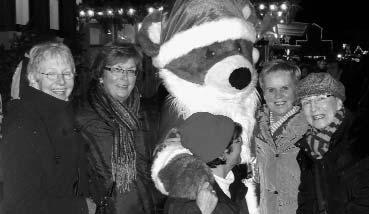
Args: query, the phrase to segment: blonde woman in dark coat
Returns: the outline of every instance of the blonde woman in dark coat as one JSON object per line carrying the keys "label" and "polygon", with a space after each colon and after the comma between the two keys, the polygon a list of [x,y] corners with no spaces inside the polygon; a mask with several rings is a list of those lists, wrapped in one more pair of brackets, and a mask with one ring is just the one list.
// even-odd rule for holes
{"label": "blonde woman in dark coat", "polygon": [[2,157],[1,163],[4,170],[4,197],[2,214],[63,214],[67,213],[74,214],[88,214],[88,205],[90,205],[92,214],[94,212],[93,205],[84,195],[87,182],[85,172],[83,145],[83,138],[75,131],[73,111],[68,101],[74,85],[75,68],[72,56],[68,47],[60,43],[43,43],[32,48],[30,52],[30,59],[27,70],[29,85],[24,88],[22,98],[10,101],[4,120],[3,128]]}

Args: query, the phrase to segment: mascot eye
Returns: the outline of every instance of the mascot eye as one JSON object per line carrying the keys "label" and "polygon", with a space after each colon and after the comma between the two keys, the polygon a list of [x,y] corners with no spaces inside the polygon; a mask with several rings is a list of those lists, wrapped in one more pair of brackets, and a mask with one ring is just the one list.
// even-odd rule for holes
{"label": "mascot eye", "polygon": [[208,58],[212,58],[216,55],[215,51],[209,50],[207,50],[206,53],[206,57]]}
{"label": "mascot eye", "polygon": [[241,44],[240,43],[236,43],[237,51],[241,53],[242,51]]}

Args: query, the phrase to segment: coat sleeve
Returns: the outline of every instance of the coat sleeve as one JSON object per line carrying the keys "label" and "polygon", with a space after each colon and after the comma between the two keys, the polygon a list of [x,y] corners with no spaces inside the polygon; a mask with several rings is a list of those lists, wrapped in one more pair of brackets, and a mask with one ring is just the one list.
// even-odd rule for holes
{"label": "coat sleeve", "polygon": [[356,172],[353,178],[348,180],[348,193],[349,197],[348,202],[346,206],[346,213],[364,214],[369,213],[369,162],[369,158],[367,158],[362,162],[360,163],[361,167],[359,168],[361,168],[360,172]]}
{"label": "coat sleeve", "polygon": [[87,118],[87,120],[79,121],[81,129],[80,132],[85,140],[86,141],[87,171],[89,181],[88,188],[89,194],[94,200],[97,203],[108,193],[112,185],[110,161],[111,157],[111,149],[114,138],[113,130],[106,124],[98,118]]}
{"label": "coat sleeve", "polygon": [[[4,205],[5,213],[45,213],[41,211],[46,209],[46,206],[42,204],[41,195],[41,165],[30,143],[25,143],[25,137],[31,140],[29,133],[25,133],[23,130],[21,135],[14,129],[4,133],[3,157],[4,181]],[[20,130],[23,127],[19,127]]]}
{"label": "coat sleeve", "polygon": [[86,201],[82,198],[56,198],[46,197],[47,193],[45,187],[45,174],[40,156],[34,146],[40,139],[32,130],[33,122],[18,116],[22,113],[21,109],[14,108],[7,116],[4,125],[4,137],[2,153],[3,158],[2,161],[4,172],[4,199],[3,203],[4,213],[9,214],[15,213],[20,214],[27,214],[60,213],[77,213],[74,211],[78,210],[82,213],[87,213],[87,208]]}
{"label": "coat sleeve", "polygon": [[313,170],[312,162],[303,151],[300,151],[297,157],[297,159],[299,163],[301,171],[301,182],[298,189],[299,189],[298,196],[298,208],[296,213],[298,214],[313,213],[313,209],[315,201],[316,201]]}

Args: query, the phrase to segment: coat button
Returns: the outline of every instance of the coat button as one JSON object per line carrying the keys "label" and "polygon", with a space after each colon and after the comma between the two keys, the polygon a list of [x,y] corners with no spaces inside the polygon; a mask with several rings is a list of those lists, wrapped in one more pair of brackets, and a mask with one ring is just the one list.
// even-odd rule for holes
{"label": "coat button", "polygon": [[279,157],[280,155],[279,154],[275,154],[275,157]]}
{"label": "coat button", "polygon": [[278,191],[275,191],[272,193],[277,194],[278,194]]}

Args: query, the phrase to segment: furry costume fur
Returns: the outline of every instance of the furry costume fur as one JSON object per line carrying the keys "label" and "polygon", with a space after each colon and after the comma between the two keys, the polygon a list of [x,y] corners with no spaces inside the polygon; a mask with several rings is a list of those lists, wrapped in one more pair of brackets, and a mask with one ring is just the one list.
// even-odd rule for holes
{"label": "furry costume fur", "polygon": [[[259,52],[252,46],[256,39],[254,24],[253,6],[246,0],[177,0],[169,14],[156,11],[145,18],[139,33],[138,39],[145,53],[153,57],[153,63],[159,70],[159,75],[172,98],[169,103],[171,111],[175,112],[178,118],[186,119],[195,112],[208,112],[214,114],[227,116],[242,125],[243,129],[242,137],[243,141],[241,156],[243,163],[251,163],[254,159],[253,149],[250,140],[255,122],[254,115],[258,101],[258,96],[255,88],[257,75],[253,65],[258,60]],[[177,194],[169,184],[174,185],[181,183],[179,166],[187,168],[186,164],[173,163],[179,160],[178,155],[186,154],[191,155],[188,150],[177,144],[160,145],[156,152],[152,169],[152,177],[156,186],[163,194],[170,195]],[[253,182],[247,184],[249,189],[246,198],[250,213],[258,213],[258,207]],[[197,176],[190,181],[197,184],[201,179]],[[178,169],[178,175],[167,168]],[[203,179],[209,179],[209,174],[203,173]],[[191,166],[201,166],[201,164],[192,164]],[[178,179],[169,182],[170,179]]]}

